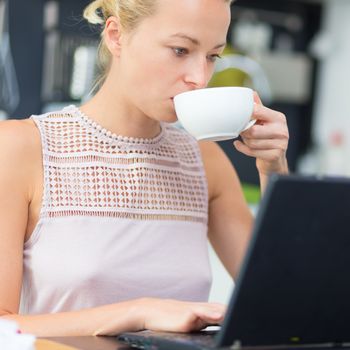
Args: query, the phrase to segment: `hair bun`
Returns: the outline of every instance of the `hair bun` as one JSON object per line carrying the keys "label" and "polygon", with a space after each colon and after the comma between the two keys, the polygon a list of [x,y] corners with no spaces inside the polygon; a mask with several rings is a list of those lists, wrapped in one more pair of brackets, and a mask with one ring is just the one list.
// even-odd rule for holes
{"label": "hair bun", "polygon": [[105,15],[107,11],[106,5],[104,0],[95,0],[89,4],[85,9],[83,13],[83,17],[90,23],[93,24],[104,25],[106,21],[106,17]]}

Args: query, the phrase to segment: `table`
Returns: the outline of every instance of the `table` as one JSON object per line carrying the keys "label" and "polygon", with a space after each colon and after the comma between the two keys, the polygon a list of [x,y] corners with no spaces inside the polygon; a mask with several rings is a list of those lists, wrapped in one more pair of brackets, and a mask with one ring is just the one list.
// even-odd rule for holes
{"label": "table", "polygon": [[[87,350],[115,350],[120,349],[127,350],[131,348],[124,344],[117,341],[115,337],[93,336],[79,336],[77,337],[52,337],[42,338],[38,339],[37,346],[37,350],[68,350],[72,349]],[[63,346],[59,346],[59,344]]]}

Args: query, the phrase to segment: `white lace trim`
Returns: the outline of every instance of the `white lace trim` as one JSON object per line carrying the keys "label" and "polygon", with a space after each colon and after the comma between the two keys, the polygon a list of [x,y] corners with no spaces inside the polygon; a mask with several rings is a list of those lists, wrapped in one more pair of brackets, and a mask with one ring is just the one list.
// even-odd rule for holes
{"label": "white lace trim", "polygon": [[58,217],[79,215],[157,220],[183,220],[207,223],[207,209],[208,203],[207,186],[202,162],[198,146],[195,140],[183,131],[164,123],[161,127],[161,133],[152,139],[139,139],[116,135],[104,129],[86,116],[76,106],[69,106],[61,111],[33,117],[41,133],[43,148],[45,190],[41,217]]}
{"label": "white lace trim", "polygon": [[82,112],[80,109],[73,105],[69,106],[67,110],[71,110],[73,114],[74,113],[78,114],[84,122],[88,129],[93,129],[95,133],[99,133],[104,136],[104,138],[111,140],[114,142],[117,141],[136,144],[157,144],[164,136],[164,126],[160,122],[161,130],[160,134],[153,138],[148,139],[146,138],[136,138],[118,135],[104,128]]}

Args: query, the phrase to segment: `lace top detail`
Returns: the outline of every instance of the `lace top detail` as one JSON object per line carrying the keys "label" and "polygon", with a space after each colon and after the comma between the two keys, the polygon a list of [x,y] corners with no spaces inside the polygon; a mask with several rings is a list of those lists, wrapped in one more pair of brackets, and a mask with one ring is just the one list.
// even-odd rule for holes
{"label": "lace top detail", "polygon": [[84,122],[87,126],[87,128],[91,128],[96,132],[108,139],[112,142],[118,141],[122,142],[138,144],[157,144],[164,135],[164,127],[161,123],[161,133],[156,137],[151,139],[139,138],[135,138],[118,135],[107,130],[84,114],[80,109],[74,106],[72,106],[65,109],[70,109],[75,109],[78,115],[82,118]]}
{"label": "lace top detail", "polygon": [[39,221],[30,238],[24,245],[23,278],[20,313],[37,314],[77,310],[142,297],[170,298],[192,301],[207,301],[212,280],[208,254],[207,238],[208,202],[207,185],[198,143],[184,131],[162,122],[160,134],[151,139],[129,138],[112,134],[88,118],[76,106],[70,106],[60,111],[32,117],[40,132],[42,144],[44,179],[43,198]]}
{"label": "lace top detail", "polygon": [[165,124],[161,124],[161,133],[153,139],[142,139],[119,136],[107,131],[84,115],[78,108],[72,106],[64,109],[64,113],[50,114],[36,120],[45,138],[43,151],[46,182],[44,205],[42,216],[92,215],[147,219],[168,219],[207,222],[207,189],[200,156],[196,141],[182,131]]}

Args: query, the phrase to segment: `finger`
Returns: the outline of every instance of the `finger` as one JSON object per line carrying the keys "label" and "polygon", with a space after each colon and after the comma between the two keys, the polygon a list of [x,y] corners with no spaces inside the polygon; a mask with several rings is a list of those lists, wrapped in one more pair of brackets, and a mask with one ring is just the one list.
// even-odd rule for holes
{"label": "finger", "polygon": [[254,150],[250,148],[246,145],[240,141],[235,141],[234,144],[235,148],[240,152],[250,157],[252,157],[266,161],[272,162],[276,161],[281,158],[285,151],[279,149],[269,150]]}
{"label": "finger", "polygon": [[201,318],[198,318],[195,322],[193,326],[193,329],[190,331],[198,331],[202,330],[207,327],[207,326],[211,324],[207,322],[202,320]]}
{"label": "finger", "polygon": [[242,142],[238,140],[237,140],[233,143],[235,147],[239,152],[240,152],[250,157],[254,157],[253,152],[249,147]]}
{"label": "finger", "polygon": [[211,314],[220,314],[224,316],[226,313],[227,309],[227,305],[220,303],[215,303],[211,302],[209,303],[205,303],[201,305],[205,310],[210,311]]}
{"label": "finger", "polygon": [[223,310],[213,309],[205,307],[203,307],[197,306],[193,311],[197,317],[199,317],[203,320],[212,324],[220,322],[224,319],[225,312]]}
{"label": "finger", "polygon": [[257,119],[263,121],[270,121],[268,122],[275,121],[279,121],[285,123],[286,123],[286,118],[284,114],[278,111],[276,111],[262,105],[263,104],[257,104],[257,102],[254,106],[254,110],[253,112],[252,119]]}
{"label": "finger", "polygon": [[200,305],[204,307],[208,307],[219,308],[221,310],[225,311],[227,309],[227,305],[222,303],[216,302],[205,302],[203,303],[199,302],[195,302],[196,305]]}
{"label": "finger", "polygon": [[254,91],[254,102],[258,104],[263,105],[263,104],[257,91]]}
{"label": "finger", "polygon": [[241,136],[245,138],[256,139],[284,139],[288,140],[289,139],[289,135],[288,128],[277,123],[272,123],[268,125],[255,125],[240,134]]}
{"label": "finger", "polygon": [[255,150],[270,150],[277,149],[286,150],[287,148],[287,142],[283,139],[251,139],[242,137],[243,141],[245,145],[247,145],[250,149]]}

